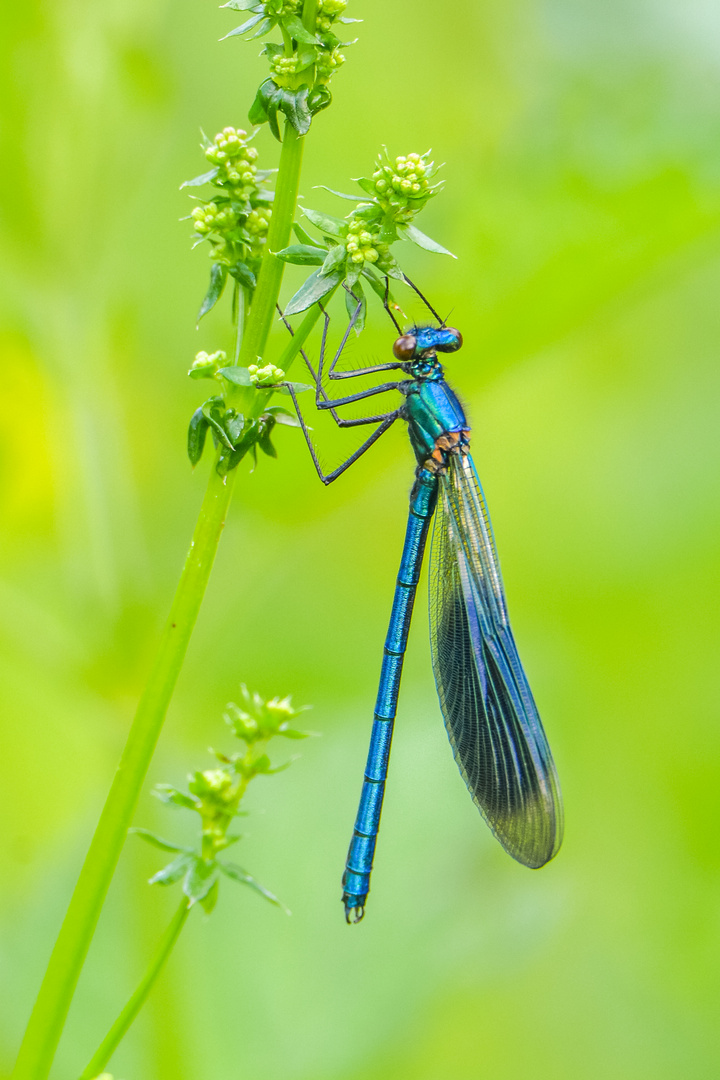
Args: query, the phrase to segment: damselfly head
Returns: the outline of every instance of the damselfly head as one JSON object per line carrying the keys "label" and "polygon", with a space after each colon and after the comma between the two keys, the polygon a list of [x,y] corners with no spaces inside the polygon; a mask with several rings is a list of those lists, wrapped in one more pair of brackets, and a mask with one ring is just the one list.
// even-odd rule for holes
{"label": "damselfly head", "polygon": [[449,327],[413,327],[409,332],[396,339],[393,348],[393,353],[397,360],[405,361],[432,356],[438,351],[445,353],[453,352],[461,347],[463,339],[459,330]]}

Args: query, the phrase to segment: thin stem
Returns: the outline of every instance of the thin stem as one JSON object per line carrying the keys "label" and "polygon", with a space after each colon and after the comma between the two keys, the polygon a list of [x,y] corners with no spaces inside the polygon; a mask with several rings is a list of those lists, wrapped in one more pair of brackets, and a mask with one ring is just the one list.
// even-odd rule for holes
{"label": "thin stem", "polygon": [[297,199],[304,141],[290,124],[286,122],[279,166],[278,180],[268,234],[266,251],[260,271],[240,355],[240,364],[245,367],[257,362],[263,355],[276,307],[285,264],[273,254],[288,245]]}
{"label": "thin stem", "polygon": [[191,909],[188,898],[183,896],[181,903],[163,936],[145,974],[81,1075],[79,1080],[92,1080],[99,1075],[108,1062],[144,1004],[155,982],[163,968],[183,928]]}
{"label": "thin stem", "polygon": [[227,513],[236,472],[221,478],[213,468],[181,577],[150,675],[137,709],[127,742],[57,939],[24,1036],[12,1080],[46,1080],[76,986],[137,801],[186,652],[210,574]]}
{"label": "thin stem", "polygon": [[[12,1080],[47,1080],[73,996],[175,686],[208,581],[234,485],[236,470],[221,478],[213,468],[181,578],[153,666],[134,719],[123,754],[52,953],[16,1061]],[[238,358],[245,367],[263,354],[280,290],[284,264],[271,253],[287,246],[296,206],[304,140],[286,122],[267,246]],[[306,27],[314,26],[317,0],[304,0],[303,17]]]}
{"label": "thin stem", "polygon": [[235,344],[233,355],[232,365],[236,367],[239,363],[241,346],[244,333],[247,302],[247,296],[245,287],[237,283],[236,325]]}

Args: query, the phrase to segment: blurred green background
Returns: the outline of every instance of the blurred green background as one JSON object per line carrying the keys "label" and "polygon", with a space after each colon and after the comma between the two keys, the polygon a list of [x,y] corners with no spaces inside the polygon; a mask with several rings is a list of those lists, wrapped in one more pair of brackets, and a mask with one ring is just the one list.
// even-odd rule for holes
{"label": "blurred green background", "polygon": [[[288,919],[247,892],[226,887],[212,920],[193,917],[148,1007],[110,1067],[121,1080],[478,1080],[490,1075],[506,1080],[710,1080],[718,1077],[720,898],[717,656],[720,258],[720,15],[703,0],[456,0],[366,0],[347,9],[366,20],[334,85],[335,105],[313,123],[301,186],[308,205],[343,214],[347,210],[316,184],[342,189],[369,169],[382,142],[395,154],[428,149],[445,164],[446,189],[418,223],[460,258],[398,253],[437,307],[462,328],[466,346],[447,366],[474,423],[474,452],[494,518],[516,633],[555,752],[566,798],[567,836],[557,861],[535,874],[510,861],[482,825],[452,762],[432,683],[423,592],[411,637],[372,898],[364,924],[350,930],[341,919],[340,877],[359,790],[413,464],[404,431],[394,430],[344,480],[324,490],[296,431],[279,432],[280,459],[243,471],[207,597],[146,788],[210,764],[206,745],[228,746],[219,714],[240,683],[315,704],[309,725],[321,733],[287,774],[255,785],[239,859],[294,910]],[[208,463],[191,472],[184,451],[186,424],[204,389],[184,376],[196,350],[228,346],[227,306],[194,329],[209,267],[205,250],[189,253],[188,198],[177,185],[204,169],[196,132],[241,124],[265,66],[254,44],[216,41],[236,23],[212,4],[161,0],[31,0],[3,11],[2,86],[0,635],[3,729],[0,1068],[7,1075],[76,874],[117,760],[198,511]],[[73,1080],[130,990],[178,898],[144,883],[162,856],[134,840],[128,841],[57,1058],[57,1080]],[[144,795],[135,822],[183,840],[190,824]],[[351,359],[385,358],[392,336],[379,309]],[[318,419],[314,432],[329,464],[353,444]],[[274,165],[278,148],[265,129],[258,139],[262,165]]]}

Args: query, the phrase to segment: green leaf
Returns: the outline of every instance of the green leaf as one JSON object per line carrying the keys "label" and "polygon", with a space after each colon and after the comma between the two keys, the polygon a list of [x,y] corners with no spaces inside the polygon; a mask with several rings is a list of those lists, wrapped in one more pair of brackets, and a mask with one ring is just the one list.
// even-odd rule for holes
{"label": "green leaf", "polygon": [[441,254],[445,254],[453,258],[457,257],[447,249],[423,233],[413,225],[398,226],[398,232],[400,236],[411,241],[421,248],[428,251]]}
{"label": "green leaf", "polygon": [[308,234],[298,223],[294,223],[292,227],[295,234],[300,243],[312,247],[317,246],[317,241]]}
{"label": "green leaf", "polygon": [[254,34],[252,34],[249,40],[253,40],[262,36],[275,25],[276,20],[271,18],[266,18],[258,27]]}
{"label": "green leaf", "polygon": [[289,914],[288,909],[280,902],[276,896],[266,889],[255,879],[235,864],[218,862],[218,868],[223,874],[235,882],[246,885],[253,889],[270,902],[284,910]]}
{"label": "green leaf", "polygon": [[212,886],[205,896],[200,899],[200,902],[206,914],[210,915],[216,905],[219,893],[219,879],[217,876]]}
{"label": "green leaf", "polygon": [[364,177],[354,178],[354,180],[361,188],[361,189],[374,198],[378,197],[378,192],[376,188],[375,183],[372,179]]}
{"label": "green leaf", "polygon": [[165,840],[146,829],[138,827],[133,827],[128,831],[137,836],[153,846],[165,851],[183,852],[187,853],[188,849]]}
{"label": "green leaf", "polygon": [[264,16],[264,11],[262,11],[258,14],[255,14],[244,23],[219,39],[221,41],[226,40],[234,36],[239,36],[254,28],[257,24],[263,20]]}
{"label": "green leaf", "polygon": [[249,368],[233,366],[219,369],[218,374],[222,375],[225,379],[235,385],[239,386],[248,387],[253,385],[250,378]]}
{"label": "green leaf", "polygon": [[203,414],[211,427],[214,434],[221,444],[225,446],[232,451],[236,448],[228,436],[225,426],[225,407],[222,398],[215,397],[210,399],[203,404],[202,408]]}
{"label": "green leaf", "polygon": [[269,117],[268,108],[275,97],[279,92],[279,88],[272,79],[266,79],[259,87],[252,105],[248,114],[250,122],[255,125],[261,124],[267,121]]}
{"label": "green leaf", "polygon": [[290,15],[281,19],[281,24],[287,31],[294,40],[314,45],[320,45],[318,38],[305,28],[300,18],[296,15]]}
{"label": "green leaf", "polygon": [[229,0],[225,4],[220,5],[221,9],[244,10],[253,10],[258,11],[262,9],[263,5],[256,0]]}
{"label": "green leaf", "polygon": [[183,885],[183,891],[190,901],[191,905],[197,902],[201,902],[208,894],[215,884],[218,878],[218,866],[214,861],[209,863],[196,855],[192,861],[192,865]]}
{"label": "green leaf", "polygon": [[341,282],[343,275],[341,271],[336,271],[332,274],[325,276],[321,276],[320,270],[316,270],[309,276],[301,287],[290,300],[285,309],[285,315],[296,314],[306,310],[333,290]]}
{"label": "green leaf", "polygon": [[276,258],[286,262],[298,265],[321,265],[326,255],[326,250],[311,244],[303,244],[292,245],[279,251],[274,253]]}
{"label": "green leaf", "polygon": [[233,446],[237,444],[241,438],[243,433],[245,423],[245,419],[243,415],[236,412],[232,409],[228,409],[223,418],[224,426],[230,441]]}
{"label": "green leaf", "polygon": [[354,324],[354,329],[357,335],[364,329],[367,309],[367,301],[363,290],[359,280],[352,286],[354,297],[348,292],[345,293],[346,308],[350,319],[353,316],[357,308],[359,301],[361,305],[359,314]]}
{"label": "green leaf", "polygon": [[275,424],[275,417],[269,416],[266,421],[259,436],[257,441],[260,448],[267,456],[277,458],[277,451],[271,440],[271,434]]}
{"label": "green leaf", "polygon": [[348,253],[344,244],[336,244],[331,247],[327,253],[320,272],[322,276],[326,276],[342,266],[346,261]]}
{"label": "green leaf", "polygon": [[296,90],[291,90],[287,88],[281,88],[277,98],[279,108],[299,135],[304,135],[308,132],[312,119],[312,115],[307,105],[307,101],[309,90],[307,86],[303,86]]}
{"label": "green leaf", "polygon": [[189,459],[193,467],[198,464],[202,456],[206,439],[208,425],[201,406],[194,413],[192,417],[188,428],[187,445],[187,451]]}
{"label": "green leaf", "polygon": [[216,167],[190,180],[183,182],[180,186],[180,190],[186,187],[202,186],[202,185],[211,181],[218,175],[219,169],[220,168]]}
{"label": "green leaf", "polygon": [[356,263],[349,259],[346,265],[346,282],[349,287],[353,288],[359,279],[361,273],[362,263]]}
{"label": "green leaf", "polygon": [[170,885],[181,879],[192,865],[197,857],[191,854],[186,854],[181,855],[159,871],[149,879],[149,884],[158,884],[166,886]]}
{"label": "green leaf", "polygon": [[195,811],[197,810],[198,805],[194,799],[171,786],[167,784],[158,784],[153,790],[153,794],[162,801],[168,804],[174,804]]}
{"label": "green leaf", "polygon": [[334,195],[343,199],[357,204],[360,200],[357,195],[354,195],[341,192],[324,185],[315,185],[315,189],[323,189]]}
{"label": "green leaf", "polygon": [[248,289],[253,290],[256,286],[256,277],[245,263],[238,262],[229,268],[229,274],[243,286]]}
{"label": "green leaf", "polygon": [[274,406],[265,410],[274,416],[277,423],[285,426],[289,426],[297,428],[301,427],[300,423],[296,415],[279,406]]}
{"label": "green leaf", "polygon": [[387,217],[383,220],[379,235],[379,241],[389,245],[395,242],[398,238],[397,228],[395,222],[390,218]]}
{"label": "green leaf", "polygon": [[212,309],[220,298],[224,289],[227,277],[227,268],[219,263],[213,263],[211,269],[209,287],[198,314],[197,321],[199,324],[200,319]]}
{"label": "green leaf", "polygon": [[313,115],[329,106],[332,102],[332,95],[327,86],[321,84],[313,87],[308,97],[308,107]]}
{"label": "green leaf", "polygon": [[[296,57],[296,72],[299,73],[306,70],[315,64],[318,58],[319,48],[315,45],[311,45],[303,43],[298,46]],[[309,97],[309,87],[308,89],[308,99]]]}
{"label": "green leaf", "polygon": [[296,394],[302,393],[315,388],[307,384],[296,382],[286,383],[282,385],[274,387],[274,392],[284,394],[290,397],[290,391],[288,387],[291,386]]}
{"label": "green leaf", "polygon": [[347,236],[348,222],[326,214],[322,212],[303,207],[302,212],[307,219],[325,234],[340,239],[345,239]]}

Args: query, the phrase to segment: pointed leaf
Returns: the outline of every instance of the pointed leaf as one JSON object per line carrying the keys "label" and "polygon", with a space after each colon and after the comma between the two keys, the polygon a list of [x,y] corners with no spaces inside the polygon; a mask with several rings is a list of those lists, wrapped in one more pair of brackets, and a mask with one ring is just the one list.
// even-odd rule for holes
{"label": "pointed leaf", "polygon": [[280,902],[276,896],[266,889],[255,879],[235,864],[229,863],[218,863],[218,867],[223,874],[232,880],[238,883],[247,885],[256,891],[271,903],[279,907],[289,913],[288,909]]}
{"label": "pointed leaf", "polygon": [[288,383],[274,387],[275,392],[287,395],[291,395],[288,387],[291,386],[295,393],[298,394],[314,388],[307,384],[297,382],[293,382],[288,384]]}
{"label": "pointed leaf", "polygon": [[344,244],[335,244],[329,250],[325,258],[320,272],[322,276],[326,276],[342,266],[345,262],[348,255],[347,250]]}
{"label": "pointed leaf", "polygon": [[221,264],[217,263],[213,263],[211,269],[209,287],[198,314],[197,321],[199,324],[200,319],[212,309],[220,298],[224,289],[227,277],[227,268]]}
{"label": "pointed leaf", "polygon": [[305,28],[301,20],[297,15],[289,15],[281,19],[281,24],[287,31],[294,40],[315,45],[320,45],[318,38]]}
{"label": "pointed leaf", "polygon": [[216,905],[219,893],[219,875],[214,881],[210,889],[200,900],[203,909],[207,915],[210,915]]}
{"label": "pointed leaf", "polygon": [[256,96],[248,114],[251,123],[256,124],[263,124],[268,118],[268,110],[269,106],[279,93],[280,89],[272,79],[267,79],[259,86]]}
{"label": "pointed leaf", "polygon": [[332,194],[345,200],[357,203],[361,201],[358,196],[341,192],[324,185],[315,185],[315,188],[325,190]]}
{"label": "pointed leaf", "polygon": [[221,9],[244,10],[253,10],[258,11],[262,9],[263,5],[256,0],[229,0],[224,4],[219,6]]}
{"label": "pointed leaf", "polygon": [[302,244],[291,245],[275,253],[275,257],[282,261],[298,265],[322,265],[324,259],[326,255],[326,249],[312,245]]}
{"label": "pointed leaf", "polygon": [[302,245],[313,247],[317,245],[317,241],[308,234],[298,223],[294,223],[292,227],[297,238]]}
{"label": "pointed leaf", "polygon": [[315,270],[291,299],[285,309],[285,315],[296,314],[306,310],[333,290],[341,282],[343,275],[341,271],[336,271],[332,274],[321,277],[320,270]]}
{"label": "pointed leaf", "polygon": [[138,827],[132,827],[129,832],[136,835],[150,844],[164,851],[186,852],[189,850],[182,846],[174,844],[159,837],[148,830]]}
{"label": "pointed leaf", "polygon": [[203,901],[215,884],[218,878],[218,866],[214,861],[209,863],[199,857],[194,857],[192,865],[183,885],[183,891],[192,904]]}
{"label": "pointed leaf", "polygon": [[248,368],[235,366],[231,367],[226,367],[219,369],[218,374],[222,375],[226,380],[238,386],[248,387],[253,385]]}
{"label": "pointed leaf", "polygon": [[296,415],[283,408],[278,406],[274,406],[265,411],[273,414],[277,423],[285,426],[289,426],[297,428],[301,427],[300,423]]}
{"label": "pointed leaf", "polygon": [[376,198],[379,194],[375,185],[375,183],[372,179],[364,177],[354,178],[355,182],[361,187],[361,189],[374,198]]}
{"label": "pointed leaf", "polygon": [[256,280],[255,276],[246,264],[242,262],[238,262],[229,268],[229,272],[233,278],[246,288],[253,290],[256,286]]}
{"label": "pointed leaf", "polygon": [[208,424],[201,406],[194,413],[192,417],[188,428],[187,445],[187,451],[189,459],[193,467],[200,461],[204,448],[208,428]]}
{"label": "pointed leaf", "polygon": [[275,25],[275,19],[267,18],[258,27],[254,34],[252,34],[250,40],[253,40],[262,36]]}
{"label": "pointed leaf", "polygon": [[348,225],[347,221],[328,215],[322,212],[303,207],[302,212],[315,226],[323,232],[339,239],[345,239],[347,235]]}
{"label": "pointed leaf", "polygon": [[152,794],[167,804],[177,805],[195,811],[197,810],[197,802],[189,796],[179,791],[170,785],[164,784],[158,784],[153,790]]}
{"label": "pointed leaf", "polygon": [[211,427],[217,439],[231,451],[236,448],[227,433],[224,422],[225,411],[224,404],[220,398],[212,398],[202,405],[203,414]]}
{"label": "pointed leaf", "polygon": [[201,186],[213,180],[218,174],[220,168],[216,167],[190,180],[183,182],[180,186],[180,190],[187,187]]}
{"label": "pointed leaf", "polygon": [[453,258],[458,258],[447,249],[423,233],[413,225],[406,225],[399,227],[398,232],[403,236],[425,250],[441,254],[445,254]]}
{"label": "pointed leaf", "polygon": [[332,102],[332,94],[326,85],[316,85],[310,92],[308,99],[308,108],[313,115],[329,106]]}
{"label": "pointed leaf", "polygon": [[312,116],[307,105],[307,99],[309,91],[308,86],[304,86],[294,91],[283,87],[278,96],[278,106],[289,122],[299,135],[305,135],[310,127]]}
{"label": "pointed leaf", "polygon": [[354,296],[347,292],[345,294],[346,308],[349,318],[353,318],[359,302],[361,306],[359,314],[354,324],[354,329],[357,335],[364,329],[367,309],[367,301],[363,290],[359,280],[352,286]]}
{"label": "pointed leaf", "polygon": [[222,41],[235,36],[239,36],[247,32],[256,26],[264,17],[264,13],[262,10],[259,14],[255,14],[244,23],[231,31],[218,40]]}
{"label": "pointed leaf", "polygon": [[196,856],[186,853],[181,855],[159,871],[149,879],[149,884],[159,884],[165,886],[170,885],[181,879],[196,860]]}

